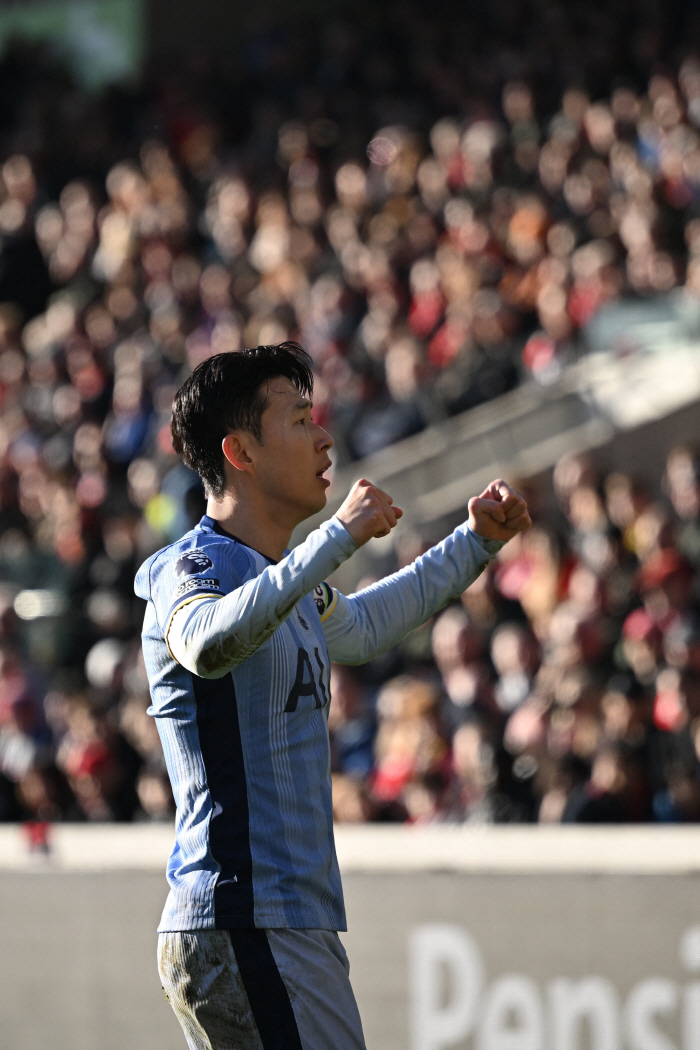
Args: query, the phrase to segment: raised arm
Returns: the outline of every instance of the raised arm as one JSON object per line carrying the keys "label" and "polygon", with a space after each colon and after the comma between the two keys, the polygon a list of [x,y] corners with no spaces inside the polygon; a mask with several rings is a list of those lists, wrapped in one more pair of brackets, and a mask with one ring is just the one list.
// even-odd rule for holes
{"label": "raised arm", "polygon": [[409,566],[353,595],[346,596],[334,591],[328,615],[323,622],[330,660],[342,664],[360,664],[380,655],[395,645],[406,635],[462,593],[481,573],[490,559],[501,547],[503,543],[483,541],[464,524],[457,529],[445,540],[432,548]]}
{"label": "raised arm", "polygon": [[165,637],[171,653],[178,662],[199,676],[207,678],[222,677],[258,649],[291,613],[296,603],[330,572],[334,570],[357,549],[357,545],[337,518],[332,518],[277,564],[272,564],[257,576],[223,596],[202,595],[184,603],[171,614],[165,629]]}
{"label": "raised arm", "polygon": [[493,483],[481,496],[471,500],[469,520],[409,566],[356,594],[345,596],[329,589],[327,608],[322,618],[330,659],[337,663],[358,664],[374,658],[391,648],[407,634],[461,594],[481,573],[488,562],[513,535],[529,527],[530,521],[525,500],[502,482]]}
{"label": "raised arm", "polygon": [[330,574],[363,543],[373,536],[387,535],[402,512],[398,509],[392,510],[390,498],[365,480],[355,485],[337,515],[310,534],[308,538],[277,564],[268,566],[261,574],[222,596],[210,594],[187,597],[169,613],[165,627],[165,636],[172,655],[181,664],[201,678],[221,678],[257,650],[291,613],[297,602]]}

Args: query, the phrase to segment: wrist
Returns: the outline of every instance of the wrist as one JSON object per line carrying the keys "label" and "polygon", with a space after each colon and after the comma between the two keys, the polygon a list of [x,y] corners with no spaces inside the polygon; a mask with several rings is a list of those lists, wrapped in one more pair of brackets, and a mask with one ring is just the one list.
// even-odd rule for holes
{"label": "wrist", "polygon": [[[352,553],[362,545],[362,541],[359,541],[348,526],[338,514],[334,514],[325,524],[345,549],[348,548],[348,553]],[[333,526],[332,531],[329,526]]]}
{"label": "wrist", "polygon": [[478,533],[474,527],[468,523],[467,528],[486,555],[490,558],[495,557],[505,545],[507,541],[487,538]]}

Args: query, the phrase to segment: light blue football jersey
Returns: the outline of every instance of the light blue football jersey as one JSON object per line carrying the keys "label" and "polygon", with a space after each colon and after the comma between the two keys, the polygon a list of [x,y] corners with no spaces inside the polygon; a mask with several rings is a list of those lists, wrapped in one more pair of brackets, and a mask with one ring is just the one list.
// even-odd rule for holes
{"label": "light blue football jersey", "polygon": [[[327,726],[330,662],[359,663],[381,653],[463,591],[502,544],[484,541],[463,526],[404,570],[352,596],[341,595],[322,580],[358,548],[338,519],[333,517],[277,565],[227,533],[208,515],[193,530],[146,561],[137,574],[135,591],[148,602],[143,627],[143,651],[153,701],[148,713],[155,715],[177,808],[175,845],[166,870],[171,889],[158,931],[240,927],[346,929],[341,883],[333,839],[329,740]],[[178,630],[197,638],[197,632],[234,639],[237,654],[203,678],[177,662],[168,645],[168,630],[177,612]]]}

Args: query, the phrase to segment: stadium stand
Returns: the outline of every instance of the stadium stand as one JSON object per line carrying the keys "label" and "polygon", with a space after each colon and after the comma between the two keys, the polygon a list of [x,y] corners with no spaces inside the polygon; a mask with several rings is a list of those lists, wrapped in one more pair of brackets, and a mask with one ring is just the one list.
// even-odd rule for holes
{"label": "stadium stand", "polygon": [[[0,819],[170,820],[173,808],[147,700],[138,639],[142,609],[131,591],[135,565],[200,517],[202,491],[172,453],[169,434],[170,399],[189,369],[210,353],[297,337],[315,359],[317,417],[333,431],[339,471],[414,434],[426,439],[498,397],[550,396],[580,362],[604,309],[627,300],[685,318],[692,336],[700,293],[700,61],[691,54],[698,24],[682,4],[656,7],[510,3],[473,17],[467,9],[399,18],[393,7],[363,26],[347,21],[268,31],[250,39],[228,80],[200,59],[148,69],[139,84],[89,96],[43,50],[16,44],[0,60],[0,410],[0,632]],[[677,447],[669,455],[663,486],[648,490],[628,474],[599,475],[593,460],[568,454],[553,472],[559,509],[541,507],[537,522],[465,596],[388,656],[360,670],[335,669],[331,718],[337,818],[342,821],[675,821],[700,819],[700,727],[698,594],[700,483],[694,450]],[[400,563],[419,553],[422,537],[408,532],[394,555]],[[631,353],[623,322],[610,353]]]}

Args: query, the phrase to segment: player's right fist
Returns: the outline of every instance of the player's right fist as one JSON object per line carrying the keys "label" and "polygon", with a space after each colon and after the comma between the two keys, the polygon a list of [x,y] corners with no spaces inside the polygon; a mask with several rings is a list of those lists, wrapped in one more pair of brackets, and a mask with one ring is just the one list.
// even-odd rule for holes
{"label": "player's right fist", "polygon": [[355,541],[359,547],[372,538],[387,536],[398,520],[403,514],[402,509],[394,506],[392,497],[365,479],[360,479],[354,485],[336,515]]}

